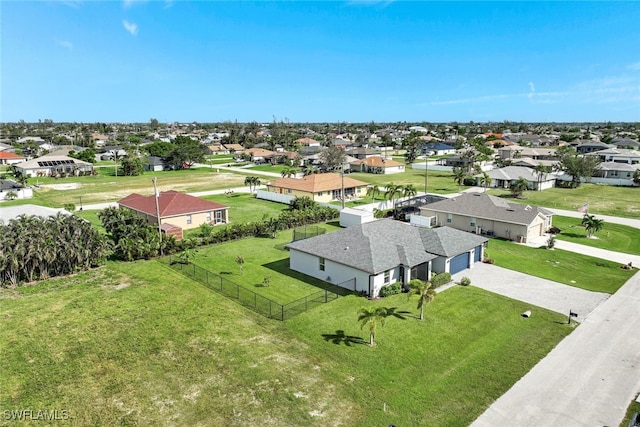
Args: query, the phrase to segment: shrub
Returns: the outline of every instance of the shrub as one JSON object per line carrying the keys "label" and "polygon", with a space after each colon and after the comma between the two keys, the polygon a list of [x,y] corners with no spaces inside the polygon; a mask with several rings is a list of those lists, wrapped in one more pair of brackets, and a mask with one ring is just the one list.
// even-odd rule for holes
{"label": "shrub", "polygon": [[471,279],[465,276],[460,281],[460,285],[465,286],[469,286],[471,283]]}
{"label": "shrub", "polygon": [[494,259],[492,258],[486,258],[486,256],[483,260],[483,263],[492,264],[494,264]]}
{"label": "shrub", "polygon": [[549,228],[548,233],[555,235],[561,233],[561,229],[555,226],[553,226]]}
{"label": "shrub", "polygon": [[451,275],[452,274],[444,272],[446,273],[441,273],[434,276],[431,281],[432,285],[434,289],[451,282]]}
{"label": "shrub", "polygon": [[546,248],[548,249],[552,249],[554,248],[556,243],[556,239],[555,235],[551,235],[547,240],[547,243]]}
{"label": "shrub", "polygon": [[379,296],[383,298],[392,295],[399,294],[402,290],[401,285],[398,281],[393,283],[382,287],[379,292]]}

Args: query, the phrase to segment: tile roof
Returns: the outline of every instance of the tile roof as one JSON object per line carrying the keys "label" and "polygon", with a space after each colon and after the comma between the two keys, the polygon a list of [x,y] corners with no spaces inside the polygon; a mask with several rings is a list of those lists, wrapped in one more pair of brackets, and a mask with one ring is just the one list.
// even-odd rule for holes
{"label": "tile roof", "polygon": [[317,256],[373,274],[377,274],[400,265],[412,267],[434,259],[438,256],[451,256],[467,251],[487,241],[487,238],[447,227],[432,229],[417,227],[391,219],[383,219],[349,227],[338,231],[291,243],[286,247]]}
{"label": "tile roof", "polygon": [[462,215],[478,218],[501,221],[515,224],[530,225],[539,214],[546,216],[552,215],[552,211],[539,207],[517,203],[509,202],[504,199],[486,194],[487,193],[464,193],[458,196],[430,204],[424,207],[425,210]]}
{"label": "tile roof", "polygon": [[0,151],[0,159],[7,159],[5,160],[14,159],[25,159],[25,157],[11,152],[5,151]]}
{"label": "tile roof", "polygon": [[368,158],[357,160],[349,164],[357,166],[363,164],[372,167],[395,167],[404,165],[403,163],[390,159],[384,159],[381,157],[368,157]]}
{"label": "tile roof", "polygon": [[[159,196],[158,202],[161,218],[222,209],[228,209],[227,206],[175,191],[171,190],[165,192],[161,192]],[[154,216],[156,215],[155,195],[145,196],[133,193],[118,201],[119,205]]]}
{"label": "tile roof", "polygon": [[[342,187],[342,177],[336,173],[325,173],[323,174],[313,174],[300,178],[284,178],[268,183],[267,186],[272,187],[277,187],[313,193],[341,189]],[[349,188],[366,186],[369,184],[346,176],[344,178],[344,187]]]}

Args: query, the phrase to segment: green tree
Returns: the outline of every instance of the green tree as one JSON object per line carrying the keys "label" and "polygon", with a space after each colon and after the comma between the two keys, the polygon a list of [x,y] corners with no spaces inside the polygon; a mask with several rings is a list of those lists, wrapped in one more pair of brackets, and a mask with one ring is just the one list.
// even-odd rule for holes
{"label": "green tree", "polygon": [[319,154],[320,158],[323,164],[323,168],[328,171],[337,170],[341,170],[342,167],[346,160],[346,154],[344,150],[337,147],[333,146],[326,149]]}
{"label": "green tree", "polygon": [[78,152],[71,150],[69,153],[69,157],[75,158],[92,164],[96,162],[96,153],[94,149],[92,148],[87,148],[83,150]]}
{"label": "green tree", "polygon": [[144,174],[144,165],[142,159],[137,156],[133,155],[129,155],[121,158],[120,165],[119,167],[121,175],[126,176],[138,176]]}
{"label": "green tree", "polygon": [[604,226],[604,220],[595,218],[594,215],[585,214],[582,219],[581,223],[585,228],[587,232],[587,235],[590,239],[593,235],[593,234],[601,230]]}
{"label": "green tree", "polygon": [[436,295],[435,289],[432,289],[432,283],[428,281],[424,282],[418,279],[414,279],[409,282],[410,291],[409,296],[416,295],[419,297],[417,308],[420,310],[420,315],[419,319],[424,321],[424,307],[434,299]]}
{"label": "green tree", "polygon": [[482,176],[480,180],[480,181],[483,185],[484,189],[484,192],[486,192],[488,187],[491,185],[492,179],[484,170],[482,173]]}
{"label": "green tree", "polygon": [[361,308],[358,313],[358,320],[362,330],[366,326],[368,326],[369,332],[369,344],[371,347],[375,346],[375,335],[378,322],[380,326],[384,326],[385,320],[387,314],[387,310],[381,306],[376,308]]}
{"label": "green tree", "polygon": [[524,177],[520,177],[510,186],[510,190],[513,197],[520,198],[524,192],[524,191],[528,190],[528,182]]}
{"label": "green tree", "polygon": [[281,175],[283,178],[288,177],[295,177],[297,173],[299,170],[296,168],[289,166],[287,166],[283,168],[281,172]]}
{"label": "green tree", "polygon": [[13,190],[9,190],[5,195],[6,200],[14,200],[18,197],[18,193],[17,192]]}
{"label": "green tree", "polygon": [[386,191],[384,195],[385,199],[392,201],[392,208],[395,214],[396,208],[396,199],[402,195],[404,190],[402,185],[397,185],[392,182],[386,186]]}
{"label": "green tree", "polygon": [[414,185],[412,184],[408,184],[404,186],[403,191],[403,197],[411,198],[417,195],[417,191]]}
{"label": "green tree", "polygon": [[249,187],[250,192],[252,192],[256,190],[259,185],[260,187],[261,181],[258,177],[254,176],[247,176],[244,181],[244,185]]}
{"label": "green tree", "polygon": [[636,170],[633,175],[633,181],[636,185],[640,185],[640,169],[636,169]]}
{"label": "green tree", "polygon": [[310,164],[303,169],[303,176],[308,176],[313,174],[317,174],[321,171],[319,169]]}
{"label": "green tree", "polygon": [[174,147],[170,154],[166,157],[166,161],[177,168],[183,167],[183,165],[193,166],[193,164],[202,162],[205,160],[206,148],[203,144],[188,137],[184,136],[177,136],[174,142]]}
{"label": "green tree", "polygon": [[368,186],[366,194],[367,196],[372,198],[372,203],[375,203],[375,198],[381,194],[381,189],[376,185],[370,185],[372,186]]}
{"label": "green tree", "polygon": [[542,182],[545,180],[547,176],[552,170],[551,166],[541,165],[543,164],[539,164],[534,167],[534,171],[536,172],[538,187],[538,191],[542,191]]}
{"label": "green tree", "polygon": [[571,176],[571,187],[576,188],[580,186],[582,178],[589,181],[592,176],[599,170],[601,161],[599,157],[595,155],[579,155],[574,148],[569,146],[562,146],[556,150],[558,161],[556,169],[562,171]]}
{"label": "green tree", "polygon": [[461,186],[467,176],[467,175],[464,169],[459,167],[454,167],[453,170],[453,177],[454,181],[458,186],[458,192],[460,192]]}
{"label": "green tree", "polygon": [[240,270],[240,274],[242,277],[243,273],[243,266],[245,262],[244,258],[241,256],[237,256],[236,258],[236,262],[239,266]]}
{"label": "green tree", "polygon": [[169,142],[161,141],[156,141],[146,146],[145,145],[144,150],[151,156],[155,156],[165,158],[169,156],[175,147],[173,143]]}

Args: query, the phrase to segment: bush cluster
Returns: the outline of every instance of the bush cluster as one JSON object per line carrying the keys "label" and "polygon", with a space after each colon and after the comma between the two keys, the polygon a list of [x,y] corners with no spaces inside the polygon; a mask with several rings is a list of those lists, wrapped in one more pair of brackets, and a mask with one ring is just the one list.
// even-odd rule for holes
{"label": "bush cluster", "polygon": [[400,282],[395,282],[393,283],[382,287],[379,292],[379,296],[383,298],[388,296],[397,294],[401,293],[402,289]]}
{"label": "bush cluster", "polygon": [[434,289],[444,285],[450,282],[451,282],[451,274],[447,272],[446,272],[435,275],[432,279],[431,282]]}

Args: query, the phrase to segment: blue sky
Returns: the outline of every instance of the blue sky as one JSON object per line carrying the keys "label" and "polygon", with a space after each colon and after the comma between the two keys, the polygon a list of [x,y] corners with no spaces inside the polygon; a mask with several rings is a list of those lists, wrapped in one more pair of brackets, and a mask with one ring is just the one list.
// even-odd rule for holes
{"label": "blue sky", "polygon": [[517,121],[521,122],[640,121],[640,2],[495,2],[347,1],[301,2],[143,1],[103,2],[71,1],[1,1],[0,122],[51,120],[58,122],[148,122],[152,117],[162,122],[271,121],[275,118],[295,122],[451,122]]}

